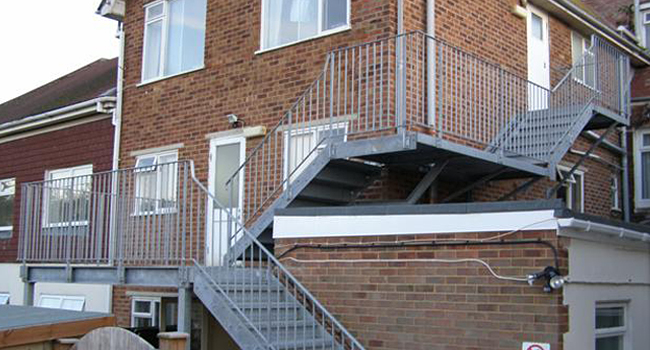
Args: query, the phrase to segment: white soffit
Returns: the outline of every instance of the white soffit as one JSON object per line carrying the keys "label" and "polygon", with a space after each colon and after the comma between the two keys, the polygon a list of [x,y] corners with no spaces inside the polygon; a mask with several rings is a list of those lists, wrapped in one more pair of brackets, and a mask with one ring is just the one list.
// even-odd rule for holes
{"label": "white soffit", "polygon": [[417,214],[395,215],[356,215],[306,216],[276,215],[274,221],[274,238],[302,238],[325,237],[358,236],[448,233],[479,232],[498,232],[516,230],[553,230],[558,228],[554,210],[540,210],[533,211],[453,214]]}

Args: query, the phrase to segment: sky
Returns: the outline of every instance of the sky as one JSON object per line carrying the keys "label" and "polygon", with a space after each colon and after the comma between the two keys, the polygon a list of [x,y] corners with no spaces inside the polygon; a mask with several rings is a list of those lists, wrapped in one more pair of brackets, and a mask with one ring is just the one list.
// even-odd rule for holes
{"label": "sky", "polygon": [[115,38],[117,27],[117,21],[106,19],[94,13],[101,0],[23,0],[17,1],[1,0],[0,8],[0,104],[21,95],[86,65],[100,58],[113,58],[119,55],[119,40]]}

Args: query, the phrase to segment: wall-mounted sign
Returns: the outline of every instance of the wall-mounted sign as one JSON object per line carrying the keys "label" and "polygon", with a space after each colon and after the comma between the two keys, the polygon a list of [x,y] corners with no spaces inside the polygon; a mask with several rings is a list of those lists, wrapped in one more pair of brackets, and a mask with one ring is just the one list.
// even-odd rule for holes
{"label": "wall-mounted sign", "polygon": [[544,343],[538,343],[524,342],[522,345],[522,350],[551,350],[551,348],[550,344]]}

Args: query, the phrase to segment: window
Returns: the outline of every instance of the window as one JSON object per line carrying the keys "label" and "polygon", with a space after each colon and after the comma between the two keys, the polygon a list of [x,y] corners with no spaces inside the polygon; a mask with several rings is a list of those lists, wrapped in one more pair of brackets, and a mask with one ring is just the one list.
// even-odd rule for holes
{"label": "window", "polygon": [[589,40],[576,32],[572,32],[571,38],[572,40],[572,62],[574,69],[573,75],[575,80],[585,84],[590,87],[595,87],[595,67],[593,55],[590,51],[591,44]]}
{"label": "window", "polygon": [[84,311],[85,299],[86,298],[78,296],[68,296],[52,295],[48,295],[42,294],[40,298],[38,306],[45,308],[60,309],[78,311]]}
{"label": "window", "polygon": [[636,208],[650,208],[650,129],[643,129],[636,131],[634,139],[635,148],[634,153],[635,191],[635,198]]}
{"label": "window", "polygon": [[139,328],[148,327],[160,328],[159,318],[160,299],[152,298],[134,298],[132,301],[132,305],[131,326]]}
{"label": "window", "polygon": [[596,318],[595,322],[596,326],[595,332],[596,340],[596,350],[625,350],[625,340],[627,328],[626,321],[626,308],[624,304],[601,304],[596,306]]}
{"label": "window", "polygon": [[0,293],[0,305],[8,305],[10,301],[10,294],[6,293]]}
{"label": "window", "polygon": [[[291,132],[291,142],[285,141],[289,146],[285,148],[285,168],[284,166],[285,180],[289,174],[293,180],[300,175],[317,155],[319,150],[326,146],[324,139],[330,136],[330,128],[328,124],[321,126],[295,130]],[[347,123],[334,124],[331,134],[333,138],[344,141],[347,133]],[[285,138],[288,137],[288,132],[285,132]]]}
{"label": "window", "polygon": [[610,187],[611,205],[611,209],[614,210],[620,210],[620,195],[619,178],[617,175],[613,175],[610,180]]}
{"label": "window", "polygon": [[176,208],[177,180],[177,161],[178,157],[176,152],[169,152],[157,154],[145,155],[137,158],[135,173],[136,179],[135,212],[138,214],[147,214],[170,211]]}
{"label": "window", "polygon": [[85,165],[77,167],[54,170],[46,172],[45,176],[44,193],[45,200],[44,211],[44,225],[52,227],[54,226],[75,225],[87,225],[89,220],[90,206],[90,200],[92,184],[92,165]]}
{"label": "window", "polygon": [[262,49],[272,48],[327,34],[348,28],[350,24],[350,0],[263,0],[262,21]]}
{"label": "window", "polygon": [[557,192],[557,196],[565,202],[568,208],[576,212],[584,212],[584,172],[576,170],[571,176],[567,177],[570,170],[569,168],[562,167],[558,167],[558,172],[560,179],[565,179],[564,184]]}
{"label": "window", "polygon": [[12,236],[13,226],[14,201],[15,197],[15,179],[4,179],[0,181],[0,238],[8,238]]}
{"label": "window", "polygon": [[144,49],[143,56],[142,80],[147,81],[162,77],[174,75],[202,67],[204,63],[206,0],[162,0],[145,5]]}

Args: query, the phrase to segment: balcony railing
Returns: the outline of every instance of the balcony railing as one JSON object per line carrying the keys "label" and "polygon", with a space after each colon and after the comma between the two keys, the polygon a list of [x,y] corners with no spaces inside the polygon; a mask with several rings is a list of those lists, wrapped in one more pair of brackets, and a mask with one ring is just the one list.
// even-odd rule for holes
{"label": "balcony railing", "polygon": [[274,200],[291,187],[293,179],[329,144],[395,134],[408,130],[426,133],[434,137],[477,150],[509,156],[520,156],[535,164],[547,164],[579,115],[590,105],[600,106],[627,120],[630,114],[629,95],[629,58],[598,37],[594,37],[589,50],[554,88],[548,89],[519,76],[502,67],[421,32],[414,32],[332,51],[327,55],[322,72],[268,133],[262,142],[253,150],[231,179],[245,178],[243,221],[249,224]]}

